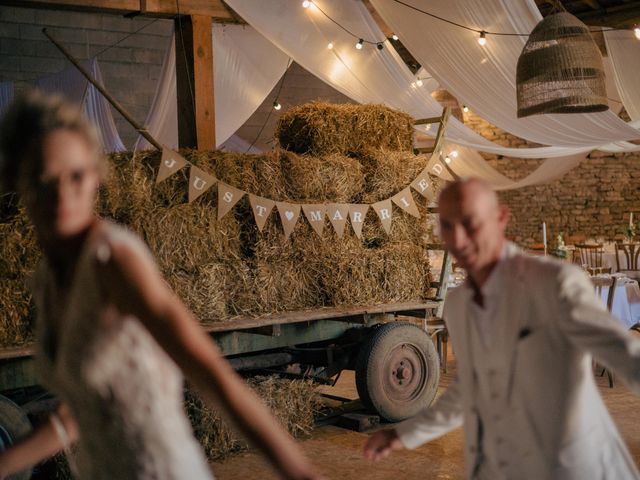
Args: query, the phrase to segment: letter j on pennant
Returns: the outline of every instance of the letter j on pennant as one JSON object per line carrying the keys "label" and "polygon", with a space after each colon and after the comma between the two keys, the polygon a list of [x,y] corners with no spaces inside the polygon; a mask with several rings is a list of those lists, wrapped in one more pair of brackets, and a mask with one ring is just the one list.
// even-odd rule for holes
{"label": "letter j on pennant", "polygon": [[170,149],[164,148],[162,152],[162,155],[155,184],[157,184],[171,176],[184,167],[189,162],[176,152]]}

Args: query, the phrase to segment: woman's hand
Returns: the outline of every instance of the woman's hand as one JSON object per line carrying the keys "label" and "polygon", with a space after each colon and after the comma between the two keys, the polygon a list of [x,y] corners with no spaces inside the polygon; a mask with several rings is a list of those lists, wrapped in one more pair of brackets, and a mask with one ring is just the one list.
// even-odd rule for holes
{"label": "woman's hand", "polygon": [[364,457],[367,459],[375,462],[388,456],[392,451],[404,449],[404,446],[400,440],[395,430],[391,429],[386,430],[382,430],[375,433],[369,438],[364,448]]}

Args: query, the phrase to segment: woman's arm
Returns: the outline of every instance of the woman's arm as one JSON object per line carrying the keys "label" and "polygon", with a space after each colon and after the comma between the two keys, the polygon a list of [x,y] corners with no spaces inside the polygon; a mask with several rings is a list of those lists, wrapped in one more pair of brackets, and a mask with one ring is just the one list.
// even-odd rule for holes
{"label": "woman's arm", "polygon": [[[13,474],[23,471],[63,450],[67,446],[61,435],[66,435],[70,445],[78,440],[78,432],[76,424],[69,409],[66,404],[60,404],[56,412],[51,415],[47,422],[35,429],[31,434],[0,454],[0,479],[4,479]],[[61,427],[65,432],[56,431]]]}
{"label": "woman's arm", "polygon": [[110,299],[123,313],[130,313],[136,316],[183,371],[189,380],[210,404],[219,403],[246,437],[264,452],[274,465],[286,478],[299,479],[317,478],[298,446],[275,420],[253,391],[249,388],[224,359],[213,341],[200,326],[186,307],[168,287],[146,250],[141,252],[125,243],[120,243],[111,246],[111,255],[108,261],[102,265],[105,276],[105,288]]}

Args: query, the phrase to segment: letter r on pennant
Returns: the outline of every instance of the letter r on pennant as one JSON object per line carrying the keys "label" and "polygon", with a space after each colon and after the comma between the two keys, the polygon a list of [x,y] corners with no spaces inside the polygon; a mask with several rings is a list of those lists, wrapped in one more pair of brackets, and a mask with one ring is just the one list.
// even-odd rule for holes
{"label": "letter r on pennant", "polygon": [[353,214],[352,221],[356,223],[362,223],[362,216],[361,212],[354,212]]}
{"label": "letter r on pennant", "polygon": [[386,219],[391,218],[388,209],[380,209],[380,215],[381,219]]}

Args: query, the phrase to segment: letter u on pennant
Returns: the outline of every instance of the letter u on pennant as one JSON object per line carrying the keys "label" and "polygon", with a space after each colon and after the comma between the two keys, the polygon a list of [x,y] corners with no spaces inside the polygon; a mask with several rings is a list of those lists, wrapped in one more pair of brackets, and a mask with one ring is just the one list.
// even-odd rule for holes
{"label": "letter u on pennant", "polygon": [[191,203],[215,184],[217,179],[200,169],[192,165],[190,169],[188,201]]}

